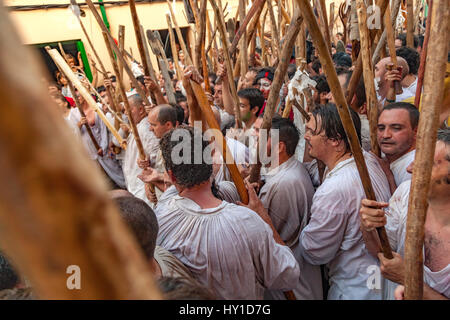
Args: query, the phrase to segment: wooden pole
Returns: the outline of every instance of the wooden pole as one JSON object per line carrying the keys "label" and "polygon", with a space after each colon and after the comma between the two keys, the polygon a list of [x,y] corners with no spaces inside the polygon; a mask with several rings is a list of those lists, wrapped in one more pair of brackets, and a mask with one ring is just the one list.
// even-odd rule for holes
{"label": "wooden pole", "polygon": [[329,31],[332,38],[334,34],[334,30],[335,14],[335,3],[333,2],[330,3],[329,12]]}
{"label": "wooden pole", "polygon": [[331,41],[330,32],[327,15],[326,6],[325,0],[318,0],[317,3],[319,4],[318,13],[319,11],[319,16],[322,22],[323,26],[323,31],[324,37],[330,52],[331,54]]}
{"label": "wooden pole", "polygon": [[193,63],[188,50],[184,41],[184,39],[182,35],[181,30],[178,25],[171,3],[167,0],[166,0],[169,8],[173,24],[174,24],[177,35],[181,48],[183,51],[185,58],[186,64],[189,65],[193,65]]}
{"label": "wooden pole", "polygon": [[55,63],[58,67],[64,74],[68,81],[70,81],[79,92],[81,96],[85,99],[91,108],[98,114],[100,118],[105,124],[117,140],[123,149],[126,149],[126,144],[125,142],[112,124],[108,120],[102,111],[97,105],[93,99],[89,92],[81,83],[68,65],[56,49],[51,49],[47,51]]}
{"label": "wooden pole", "polygon": [[[377,96],[373,79],[375,78],[371,61],[371,52],[369,40],[370,40],[369,31],[366,24],[367,18],[367,8],[364,3],[364,0],[357,0],[357,10],[359,26],[360,39],[361,47],[360,54],[362,54],[363,68],[363,73],[366,95],[366,99],[368,111],[369,126],[370,130],[371,148],[372,152],[379,157],[381,156],[380,150],[377,139],[378,106]],[[385,11],[388,12],[389,8]]]}
{"label": "wooden pole", "polygon": [[[117,208],[108,197],[106,184],[100,172],[88,158],[80,143],[74,143],[72,134],[61,118],[43,85],[38,81],[44,74],[45,68],[32,51],[22,44],[4,6],[0,6],[0,43],[4,44],[0,58],[0,143],[2,147],[0,173],[0,241],[2,248],[14,263],[20,273],[29,280],[36,295],[41,299],[162,299],[161,295],[155,284],[146,259],[121,219]],[[81,277],[81,290],[69,290],[71,276],[78,273]]]}
{"label": "wooden pole", "polygon": [[[76,15],[77,19],[84,34],[99,65],[103,78],[107,78],[107,73],[106,69],[95,48],[82,22],[80,16]],[[111,90],[110,86],[105,86],[106,93],[110,104],[113,111],[120,114],[120,108],[118,108],[117,103]],[[115,123],[115,127],[118,131],[120,125],[116,120]]]}
{"label": "wooden pole", "polygon": [[[378,61],[381,53],[385,47],[386,43],[387,36],[387,32],[386,27],[385,27],[381,36],[378,42],[375,50],[372,57],[372,64],[375,65]],[[394,0],[392,7],[391,22],[392,30],[394,30],[394,28],[398,14],[401,2],[401,0]]]}
{"label": "wooden pole", "polygon": [[[276,70],[267,101],[264,112],[263,121],[261,128],[263,130],[269,130],[271,127],[272,119],[275,112],[276,104],[281,87],[283,83],[296,38],[300,29],[300,26],[303,19],[297,9],[294,12],[294,16],[286,34],[280,57],[280,61]],[[259,153],[261,142],[259,139],[257,150],[257,163],[251,166],[250,177],[250,182],[256,182],[260,180],[260,175],[261,163],[259,157]]]}
{"label": "wooden pole", "polygon": [[233,180],[238,192],[241,199],[244,204],[248,204],[248,193],[245,187],[244,182],[238,170],[231,153],[227,146],[225,138],[222,134],[219,126],[212,111],[207,98],[203,90],[199,84],[191,80],[190,83],[203,116],[207,123],[210,129],[215,129],[211,132],[213,132],[215,139],[219,146],[220,151]]}
{"label": "wooden pole", "polygon": [[[362,59],[361,55],[359,55],[355,64],[355,67],[351,77],[348,85],[346,98],[347,100],[347,104],[350,105],[350,103],[353,98],[356,89],[362,74]],[[383,16],[387,7],[389,3],[389,0],[379,0],[375,3],[380,9],[380,15]],[[374,40],[376,34],[376,30],[370,30],[370,43]]]}
{"label": "wooden pole", "polygon": [[[108,52],[111,52],[111,48],[113,49],[116,55],[122,63],[123,67],[129,78],[136,90],[143,100],[146,105],[150,106],[151,104],[147,97],[145,93],[134,76],[131,70],[120,51],[118,47],[115,43],[111,35],[102,20],[91,0],[86,0],[86,3],[89,7],[93,15],[103,32],[106,37],[104,36],[105,43]],[[116,74],[116,78],[119,79],[119,78]],[[114,62],[111,63],[115,63],[115,58]]]}
{"label": "wooden pole", "polygon": [[223,48],[223,53],[225,60],[225,64],[227,71],[229,84],[231,92],[232,97],[234,102],[234,107],[236,123],[237,129],[242,127],[240,111],[239,106],[239,100],[237,96],[236,88],[233,77],[233,69],[231,59],[229,52],[228,39],[226,35],[226,29],[224,24],[222,11],[217,5],[214,0],[210,0],[211,5],[214,11],[217,18],[218,26],[219,31],[221,36]]}
{"label": "wooden pole", "polygon": [[414,48],[414,7],[413,0],[406,0],[407,12],[407,33],[406,38],[407,46],[411,48]]}
{"label": "wooden pole", "polygon": [[[330,54],[323,38],[311,7],[308,0],[297,0],[301,10],[302,14],[310,32],[316,48],[318,51],[320,60],[326,76],[332,93],[345,131],[347,135],[353,157],[354,157],[366,196],[369,200],[376,200],[375,195],[367,168],[357,136],[344,95],[334,68]],[[384,256],[389,259],[393,258],[386,232],[384,228],[376,228],[379,235]]]}
{"label": "wooden pole", "polygon": [[[389,49],[389,53],[391,60],[392,64],[387,65],[387,68],[392,68],[396,69],[398,65],[396,54],[395,43],[395,38],[394,33],[392,28],[390,10],[389,5],[386,9],[384,18],[385,20],[386,32],[387,38],[387,42]],[[403,92],[401,84],[399,81],[394,81],[395,90],[395,94],[400,94]]]}
{"label": "wooden pole", "polygon": [[420,63],[419,67],[418,74],[417,86],[415,96],[415,100],[414,104],[420,111],[420,104],[422,88],[425,71],[426,64],[426,60],[428,49],[428,45],[430,34],[432,19],[431,21],[432,16],[431,14],[433,6],[433,0],[429,0],[429,14],[427,18],[426,28],[423,45],[420,58]]}
{"label": "wooden pole", "polygon": [[[248,68],[248,55],[247,50],[248,52],[247,39],[247,34],[246,29],[244,29],[243,34],[240,41],[240,60],[241,70],[240,74],[242,79],[245,78]],[[243,0],[239,0],[239,15],[240,23],[242,24],[244,20],[246,15],[245,10],[245,1]]]}
{"label": "wooden pole", "polygon": [[272,55],[274,56],[278,56],[281,52],[279,35],[277,27],[273,8],[272,4],[272,0],[267,0],[267,6],[271,24],[271,37]]}
{"label": "wooden pole", "polygon": [[423,298],[423,259],[424,227],[428,205],[427,201],[430,185],[430,180],[434,157],[437,131],[439,127],[439,118],[443,97],[450,28],[450,3],[446,0],[434,0],[433,7],[429,44],[432,49],[428,53],[426,65],[427,70],[424,80],[423,106],[419,121],[417,136],[416,151],[412,176],[407,218],[405,248],[405,300],[419,300]]}
{"label": "wooden pole", "polygon": [[169,14],[166,14],[166,19],[168,27],[170,39],[173,61],[177,75],[177,80],[182,80],[182,76],[183,74],[181,68],[179,64],[178,55],[178,53],[176,49],[176,44],[175,37],[172,25]]}
{"label": "wooden pole", "polygon": [[[125,38],[125,26],[123,25],[119,25],[119,36],[118,34],[119,50],[120,50],[122,55],[123,55],[124,46]],[[119,68],[120,76],[120,80],[123,81],[123,65],[119,60]]]}
{"label": "wooden pole", "polygon": [[[86,118],[86,116],[78,100],[75,96],[75,88],[70,80],[67,80],[70,91],[72,92],[74,96],[73,99],[77,108],[78,109],[81,116],[82,117]],[[88,123],[85,123],[84,125],[89,136],[94,146],[97,151],[101,148],[97,141],[96,140]],[[47,52],[52,49],[48,46],[45,47],[45,48]],[[56,65],[59,71],[63,74],[64,74],[62,70],[60,69],[58,65]],[[65,58],[67,58],[66,57],[62,50],[61,50],[64,57]],[[66,63],[67,63],[67,59],[65,59]]]}

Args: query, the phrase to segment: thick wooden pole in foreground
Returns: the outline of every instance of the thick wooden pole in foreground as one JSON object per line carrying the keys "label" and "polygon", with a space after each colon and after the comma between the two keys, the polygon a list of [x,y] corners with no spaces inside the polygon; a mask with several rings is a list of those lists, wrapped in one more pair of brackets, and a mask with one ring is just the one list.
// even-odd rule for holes
{"label": "thick wooden pole in foreground", "polygon": [[[377,200],[373,189],[368,171],[351,117],[350,112],[341,87],[329,52],[325,42],[321,34],[318,24],[308,0],[297,0],[302,14],[310,32],[316,48],[319,53],[319,57],[330,87],[332,93],[345,131],[349,142],[352,154],[355,160],[364,190],[367,198],[371,200]],[[377,228],[384,256],[389,259],[393,258],[386,232],[384,228]]]}
{"label": "thick wooden pole in foreground", "polygon": [[444,94],[444,80],[445,76],[450,28],[450,5],[448,0],[434,0],[429,44],[432,49],[428,53],[426,65],[427,69],[424,80],[423,105],[419,121],[417,136],[416,151],[408,207],[405,248],[405,299],[412,300],[423,299],[423,257],[424,227],[428,205],[427,201],[430,185],[430,180],[434,157],[437,131],[439,124],[439,116]]}
{"label": "thick wooden pole in foreground", "polygon": [[[74,142],[73,134],[67,126],[51,100],[45,87],[38,81],[44,74],[44,68],[34,54],[20,42],[17,34],[4,7],[0,4],[0,45],[2,53],[0,58],[0,139],[0,241],[2,248],[22,274],[29,280],[36,295],[41,299],[161,299],[161,295],[156,287],[148,265],[136,242],[121,219],[118,210],[107,195],[107,186],[100,172],[88,157],[82,145]],[[68,277],[80,270],[81,290],[69,290],[67,284],[73,283]]]}
{"label": "thick wooden pole in foreground", "polygon": [[[360,54],[362,55],[364,84],[365,84],[366,99],[368,111],[368,115],[370,131],[371,147],[372,152],[378,156],[380,156],[380,150],[377,139],[378,104],[375,87],[373,79],[375,78],[371,59],[370,37],[366,22],[367,20],[367,8],[364,3],[364,0],[357,0],[357,10],[359,26],[360,40],[361,47]],[[385,11],[388,12],[389,8]]]}
{"label": "thick wooden pole in foreground", "polygon": [[406,41],[406,45],[411,48],[414,48],[414,5],[413,0],[406,0],[407,14],[407,30]]}
{"label": "thick wooden pole in foreground", "polygon": [[[294,16],[287,32],[280,56],[280,61],[276,70],[267,101],[264,112],[263,121],[261,128],[263,130],[270,130],[273,116],[274,116],[276,105],[280,90],[283,83],[296,38],[300,30],[301,24],[303,19],[300,15],[299,11],[295,8]],[[257,150],[257,164],[252,165],[250,173],[250,182],[256,182],[260,180],[260,175],[261,163],[259,157],[259,151],[261,142],[259,139]]]}

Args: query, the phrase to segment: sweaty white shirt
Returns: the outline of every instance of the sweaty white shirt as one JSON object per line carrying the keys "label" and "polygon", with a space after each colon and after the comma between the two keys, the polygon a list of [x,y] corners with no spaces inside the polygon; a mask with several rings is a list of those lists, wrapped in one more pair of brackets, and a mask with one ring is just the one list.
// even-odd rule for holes
{"label": "sweaty white shirt", "polygon": [[406,171],[407,167],[414,161],[415,153],[415,149],[405,154],[390,164],[390,168],[394,176],[394,179],[397,186],[398,186],[404,182],[404,181],[411,180],[411,174]]}
{"label": "sweaty white shirt", "polygon": [[[386,212],[387,223],[385,227],[392,250],[398,253],[403,257],[404,256],[406,233],[406,227],[408,207],[411,180],[407,180],[397,188],[389,202],[389,206]],[[450,298],[450,264],[441,270],[433,273],[428,267],[424,265],[424,281],[433,289]],[[385,293],[386,299],[394,299],[394,291],[398,284],[389,281],[389,284]]]}
{"label": "sweaty white shirt", "polygon": [[[275,228],[287,246],[289,246],[298,262],[301,270],[300,279],[298,287],[294,289],[294,293],[299,300],[322,300],[323,298],[321,273],[319,265],[312,265],[303,259],[299,246],[299,238],[300,232],[304,229],[308,222],[310,217],[310,210],[314,193],[314,189],[308,173],[303,164],[298,161],[294,155],[290,159],[268,172],[265,176],[265,183],[260,192],[259,196],[264,206],[268,211],[270,217]],[[282,292],[269,290],[265,295],[266,298],[281,299],[285,299]]]}
{"label": "sweaty white shirt", "polygon": [[[324,180],[314,195],[311,210],[311,218],[309,223],[303,230],[300,236],[300,243],[303,258],[310,263],[316,265],[326,264],[329,269],[329,276],[330,288],[328,294],[328,299],[333,300],[367,299],[381,299],[381,288],[369,289],[370,275],[370,267],[378,265],[378,261],[367,252],[360,228],[359,211],[362,199],[366,198],[354,159],[350,158],[339,163],[330,172],[326,172]],[[375,194],[378,201],[388,201],[390,196],[389,186],[386,176],[375,158],[367,152],[363,152]]]}
{"label": "sweaty white shirt", "polygon": [[293,288],[297,285],[300,271],[298,264],[289,248],[278,244],[274,241],[272,230],[255,212],[244,207],[223,201],[217,208],[202,209],[192,200],[179,196],[177,191],[173,185],[160,198],[155,211],[160,226],[157,243],[176,256],[192,273],[195,279],[212,290],[219,299],[262,299],[264,288],[288,290]]}

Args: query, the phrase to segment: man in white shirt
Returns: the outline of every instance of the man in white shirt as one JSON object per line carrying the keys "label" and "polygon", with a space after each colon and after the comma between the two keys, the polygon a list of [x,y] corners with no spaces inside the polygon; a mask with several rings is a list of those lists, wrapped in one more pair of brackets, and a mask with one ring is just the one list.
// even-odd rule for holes
{"label": "man in white shirt", "polygon": [[[438,132],[428,196],[428,205],[425,223],[424,260],[424,282],[423,295],[424,299],[450,299],[450,207],[449,203],[450,185],[450,129],[447,128]],[[405,273],[403,257],[405,248],[406,228],[410,186],[411,181],[407,181],[399,186],[388,203],[372,201],[364,199],[360,208],[361,226],[367,232],[371,232],[374,228],[385,226],[389,241],[393,251],[394,258],[390,260],[386,259],[381,253],[371,250],[371,254],[379,257],[381,264],[381,273],[388,279],[403,286]],[[387,299],[393,299],[393,286],[387,293]],[[368,243],[368,248],[374,248],[374,244]],[[412,163],[407,170],[412,171],[413,165]],[[369,237],[364,239],[369,242]]]}
{"label": "man in white shirt", "polygon": [[[370,268],[378,262],[367,252],[363,240],[359,220],[359,211],[361,200],[366,197],[357,168],[343,127],[335,105],[329,104],[315,108],[306,126],[305,140],[309,146],[309,155],[323,162],[327,166],[323,181],[314,194],[310,221],[300,234],[300,245],[303,258],[308,262],[315,265],[326,264],[329,270],[329,278],[330,288],[328,292],[328,299],[333,300],[362,299],[381,299],[381,288],[376,288],[371,289],[369,285]],[[382,201],[387,201],[390,196],[388,181],[376,159],[368,153],[364,152],[367,167],[376,197]],[[352,119],[360,140],[360,121],[357,113],[350,109]]]}
{"label": "man in white shirt", "polygon": [[[219,299],[262,299],[264,288],[288,290],[297,286],[300,269],[289,247],[281,245],[282,241],[267,220],[263,220],[260,215],[250,209],[220,200],[213,195],[211,188],[212,161],[209,154],[208,159],[202,158],[202,163],[194,164],[195,152],[203,152],[210,143],[203,140],[202,135],[194,132],[192,127],[176,129],[165,134],[160,143],[165,166],[173,186],[167,189],[158,202],[156,213],[160,228],[157,243],[176,256],[192,273],[195,279],[212,290]],[[183,159],[175,158],[172,151],[183,149]],[[172,139],[179,135],[183,136],[183,140]],[[253,190],[253,198],[257,198]]]}
{"label": "man in white shirt", "polygon": [[[299,264],[301,271],[299,286],[293,290],[297,300],[322,300],[323,296],[320,266],[310,264],[302,258],[299,245],[299,235],[308,223],[310,216],[310,210],[314,193],[314,188],[308,173],[303,164],[296,159],[294,155],[299,138],[299,133],[296,127],[290,120],[281,118],[273,118],[271,130],[278,130],[279,141],[277,145],[272,146],[272,140],[269,134],[268,151],[273,147],[271,155],[277,156],[279,165],[273,168],[264,176],[265,182],[260,191],[259,197],[267,210],[275,228],[285,243],[292,251]],[[276,299],[286,299],[281,291],[269,291],[265,293],[265,298]]]}
{"label": "man in white shirt", "polygon": [[385,106],[379,115],[377,129],[377,137],[379,146],[382,152],[385,156],[385,160],[388,162],[394,177],[397,187],[403,182],[411,179],[411,175],[405,170],[414,159],[417,128],[420,113],[414,105],[402,102],[397,102]]}
{"label": "man in white shirt", "polygon": [[409,74],[404,77],[401,83],[403,90],[410,92],[411,96],[415,96],[416,92],[418,76],[417,76],[420,63],[420,54],[415,49],[405,46],[404,46],[397,49],[396,52],[397,57],[401,57],[405,59],[408,65],[409,70]]}

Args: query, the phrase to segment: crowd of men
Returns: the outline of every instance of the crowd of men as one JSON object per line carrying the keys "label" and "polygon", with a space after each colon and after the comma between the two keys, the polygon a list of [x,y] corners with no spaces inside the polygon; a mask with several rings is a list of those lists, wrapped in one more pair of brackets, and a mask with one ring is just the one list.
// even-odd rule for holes
{"label": "crowd of men", "polygon": [[[351,118],[356,129],[377,201],[367,200],[348,140],[325,75],[314,48],[308,45],[306,72],[316,84],[312,89],[312,101],[304,105],[310,117],[307,122],[295,107],[283,118],[288,88],[286,83],[278,94],[278,106],[269,131],[278,133],[278,141],[268,134],[267,154],[278,160],[276,164],[262,168],[257,182],[249,183],[250,160],[257,151],[255,141],[259,139],[263,117],[275,72],[275,67],[251,67],[244,77],[235,78],[239,105],[236,109],[225,66],[221,64],[209,76],[211,91],[206,93],[218,124],[247,188],[250,203],[244,205],[219,149],[209,148],[216,140],[202,137],[202,131],[195,129],[191,110],[194,99],[189,81],[199,76],[191,66],[185,67],[182,51],[180,64],[184,69],[183,79],[177,79],[173,63],[170,68],[177,105],[171,105],[166,101],[163,77],[158,78],[159,86],[132,62],[138,83],[148,96],[157,97],[148,107],[134,87],[126,93],[131,114],[147,157],[142,161],[127,117],[123,114],[119,132],[128,145],[124,151],[98,115],[80,94],[69,90],[64,75],[57,75],[57,83],[49,84],[49,92],[76,137],[85,147],[89,156],[101,169],[111,188],[110,195],[141,246],[152,272],[169,298],[218,299],[286,299],[286,291],[292,291],[298,300],[402,299],[405,273],[404,256],[408,201],[420,112],[411,102],[416,93],[420,53],[415,49],[404,46],[399,37],[397,52],[399,69],[389,70],[390,57],[383,58],[375,65],[375,80],[379,109],[376,132],[381,158],[372,153],[364,83],[361,79],[350,105]],[[433,164],[425,227],[424,260],[424,299],[450,299],[450,130],[445,115],[441,117]],[[29,297],[32,291],[7,260],[0,254],[0,291],[0,297]],[[346,92],[352,73],[351,47],[345,47],[339,34],[333,46],[333,59],[342,89]],[[106,86],[117,96],[117,78],[111,77],[96,89],[102,99],[97,102],[112,124],[116,120],[109,105]],[[385,226],[394,255],[394,259],[386,259],[380,251],[374,228]],[[180,153],[180,134],[184,137],[182,155],[192,159],[211,150],[212,163],[203,158],[198,162],[180,162],[173,157]],[[450,100],[447,79],[442,111],[448,110]],[[85,127],[90,128],[100,148],[96,148]],[[289,80],[295,75],[296,65],[288,66]],[[402,93],[396,94],[393,81],[400,81]],[[86,115],[84,117],[75,106],[76,99]],[[238,129],[236,110],[240,112],[241,125]],[[89,80],[80,75],[83,83]]]}

